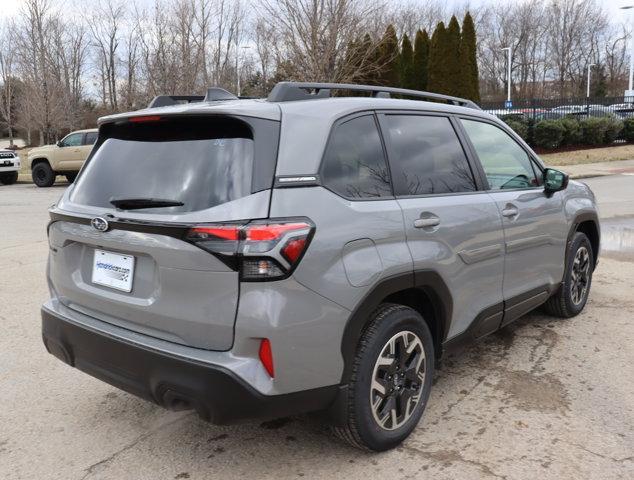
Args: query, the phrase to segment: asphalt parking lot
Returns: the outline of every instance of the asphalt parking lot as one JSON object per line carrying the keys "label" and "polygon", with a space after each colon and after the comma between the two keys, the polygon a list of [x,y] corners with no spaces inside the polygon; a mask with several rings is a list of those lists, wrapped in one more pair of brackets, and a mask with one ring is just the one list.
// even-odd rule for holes
{"label": "asphalt parking lot", "polygon": [[362,453],[339,442],[312,416],[226,427],[211,426],[188,412],[168,412],[107,385],[69,367],[47,354],[41,342],[39,308],[48,295],[44,274],[48,246],[46,238],[47,207],[61,195],[64,185],[42,190],[29,183],[0,187],[0,390],[0,477],[4,479],[81,479],[338,478],[529,479],[634,479],[634,176],[618,175],[587,180],[600,200],[605,250],[594,278],[590,300],[584,313],[571,320],[558,320],[534,313],[447,361],[437,375],[424,419],[409,440],[396,450],[380,454]]}

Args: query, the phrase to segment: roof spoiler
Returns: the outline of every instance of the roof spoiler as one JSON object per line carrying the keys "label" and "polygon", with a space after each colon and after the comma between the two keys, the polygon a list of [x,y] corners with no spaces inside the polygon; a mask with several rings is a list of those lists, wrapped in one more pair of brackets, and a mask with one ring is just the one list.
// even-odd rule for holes
{"label": "roof spoiler", "polygon": [[195,95],[160,95],[155,97],[149,104],[148,108],[154,108],[199,102],[207,102],[227,100],[235,100],[239,98],[237,97],[226,90],[218,87],[212,87],[207,89],[207,92],[205,96]]}

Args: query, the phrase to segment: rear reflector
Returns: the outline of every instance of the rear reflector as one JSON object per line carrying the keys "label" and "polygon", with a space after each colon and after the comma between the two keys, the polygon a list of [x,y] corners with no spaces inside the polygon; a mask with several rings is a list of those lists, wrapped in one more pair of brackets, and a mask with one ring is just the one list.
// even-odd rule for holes
{"label": "rear reflector", "polygon": [[267,372],[271,378],[274,378],[274,367],[272,353],[271,344],[269,339],[265,338],[261,340],[259,351],[259,357],[262,364]]}

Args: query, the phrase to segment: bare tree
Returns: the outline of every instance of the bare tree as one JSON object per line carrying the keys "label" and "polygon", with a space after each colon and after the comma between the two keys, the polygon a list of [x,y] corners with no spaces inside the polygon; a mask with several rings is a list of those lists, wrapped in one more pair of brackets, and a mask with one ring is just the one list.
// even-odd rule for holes
{"label": "bare tree", "polygon": [[120,43],[120,28],[126,11],[122,0],[101,0],[87,20],[90,30],[93,44],[97,52],[99,60],[99,70],[100,74],[102,103],[114,111],[118,110],[117,83],[118,76],[117,69],[119,63],[118,56],[118,51]]}
{"label": "bare tree", "polygon": [[15,110],[16,106],[14,101],[15,89],[15,85],[17,81],[15,69],[16,44],[15,40],[15,25],[11,22],[6,22],[1,26],[0,33],[0,80],[2,84],[0,92],[0,115],[7,129],[9,137],[9,144],[12,148],[14,144],[15,116]]}
{"label": "bare tree", "polygon": [[360,0],[261,0],[262,10],[275,28],[276,33],[282,44],[283,52],[287,60],[293,63],[299,80],[346,81],[363,74],[359,69],[365,68],[368,62],[349,61],[348,47],[360,39],[367,31],[370,21],[379,11],[376,3]]}

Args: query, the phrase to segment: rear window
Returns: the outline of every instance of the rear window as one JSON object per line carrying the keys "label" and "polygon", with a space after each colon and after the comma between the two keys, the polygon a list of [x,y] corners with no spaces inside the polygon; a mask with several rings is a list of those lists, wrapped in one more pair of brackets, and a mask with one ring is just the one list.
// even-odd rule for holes
{"label": "rear window", "polygon": [[243,120],[226,117],[183,117],[140,123],[107,124],[102,127],[95,152],[87,163],[78,180],[71,199],[75,203],[112,209],[111,201],[115,199],[163,199],[182,203],[182,206],[152,208],[151,213],[172,213],[198,211],[236,200],[272,186],[277,146],[277,122],[257,119]]}

